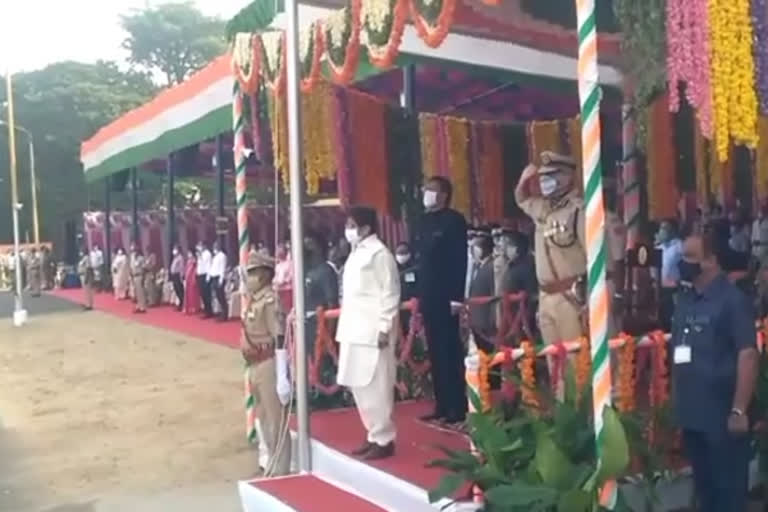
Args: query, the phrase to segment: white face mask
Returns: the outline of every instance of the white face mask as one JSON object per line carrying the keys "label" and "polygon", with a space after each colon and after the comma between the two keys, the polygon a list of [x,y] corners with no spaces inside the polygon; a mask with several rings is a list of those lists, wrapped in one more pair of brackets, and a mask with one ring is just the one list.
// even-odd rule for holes
{"label": "white face mask", "polygon": [[483,258],[483,252],[481,247],[477,246],[473,246],[472,249],[472,256],[474,260],[478,262],[482,260]]}
{"label": "white face mask", "polygon": [[360,240],[360,236],[357,228],[345,228],[345,237],[348,242],[353,246],[357,244]]}
{"label": "white face mask", "polygon": [[518,255],[518,248],[515,246],[510,246],[506,248],[506,255],[509,260],[513,260],[517,259]]}
{"label": "white face mask", "polygon": [[558,184],[557,180],[551,176],[547,175],[543,175],[539,177],[539,183],[542,195],[545,197],[549,197],[557,190]]}
{"label": "white face mask", "polygon": [[173,255],[175,256],[179,254],[179,253],[178,249],[174,249],[173,251]]}
{"label": "white face mask", "polygon": [[437,192],[430,190],[425,190],[423,197],[423,203],[425,208],[429,209],[437,206]]}
{"label": "white face mask", "polygon": [[406,263],[410,260],[410,254],[396,254],[395,258],[398,264],[402,265]]}

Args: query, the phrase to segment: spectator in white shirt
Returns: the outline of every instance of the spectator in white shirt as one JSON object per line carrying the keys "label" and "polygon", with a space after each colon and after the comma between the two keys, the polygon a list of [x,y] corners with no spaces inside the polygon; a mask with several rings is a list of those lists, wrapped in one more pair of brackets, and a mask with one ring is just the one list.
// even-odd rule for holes
{"label": "spectator in white shirt", "polygon": [[94,284],[97,292],[103,290],[102,273],[104,262],[103,253],[97,244],[94,246],[89,255],[90,264],[94,274]]}
{"label": "spectator in white shirt", "polygon": [[208,273],[209,283],[210,289],[209,294],[214,294],[220,307],[220,316],[219,321],[226,321],[228,317],[228,310],[225,290],[226,280],[227,256],[221,249],[219,242],[214,243],[214,244],[213,258]]}
{"label": "spectator in white shirt", "polygon": [[170,268],[170,280],[178,300],[177,311],[183,311],[184,289],[183,279],[184,279],[185,264],[183,256],[178,246],[174,246],[173,251],[173,256]]}
{"label": "spectator in white shirt", "polygon": [[211,266],[212,258],[211,252],[204,243],[199,242],[197,246],[197,277],[198,285],[203,305],[203,310],[205,318],[211,318],[213,314],[211,298],[211,289],[209,279],[209,271]]}

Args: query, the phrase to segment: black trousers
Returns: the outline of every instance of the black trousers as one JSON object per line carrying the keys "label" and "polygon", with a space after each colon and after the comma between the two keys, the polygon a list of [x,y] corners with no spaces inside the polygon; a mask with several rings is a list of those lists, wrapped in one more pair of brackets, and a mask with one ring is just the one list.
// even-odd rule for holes
{"label": "black trousers", "polygon": [[[225,283],[223,278],[219,277],[212,279],[210,283],[211,286],[221,309],[219,317],[223,320],[226,320],[228,317],[228,307],[225,290]],[[209,292],[209,298],[210,296],[210,290]]]}
{"label": "black trousers", "polygon": [[735,437],[725,434],[715,436],[705,433],[683,430],[683,438],[685,453],[692,467],[699,512],[746,512],[748,503],[748,468],[751,455],[749,436]]}
{"label": "black trousers", "polygon": [[181,276],[180,274],[170,274],[171,282],[173,286],[174,290],[179,302],[178,308],[180,311],[183,307],[184,295],[184,287]]}
{"label": "black trousers", "polygon": [[467,410],[467,402],[464,359],[465,351],[460,338],[459,325],[459,316],[451,314],[449,302],[435,304],[428,301],[423,301],[421,306],[424,326],[431,365],[431,372],[436,404],[435,413],[452,421],[460,421],[465,418]]}
{"label": "black trousers", "polygon": [[675,295],[678,289],[669,287],[664,287],[660,289],[659,321],[660,327],[666,332],[671,332],[672,324],[672,318],[675,306]]}
{"label": "black trousers", "polygon": [[205,315],[209,317],[213,315],[212,304],[211,287],[206,275],[198,275],[197,277],[198,287],[200,291],[200,294],[203,305],[203,311]]}

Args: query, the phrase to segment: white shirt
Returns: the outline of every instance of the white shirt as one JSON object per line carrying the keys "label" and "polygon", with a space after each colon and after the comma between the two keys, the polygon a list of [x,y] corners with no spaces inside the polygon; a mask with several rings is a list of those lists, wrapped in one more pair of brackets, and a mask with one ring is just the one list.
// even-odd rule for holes
{"label": "white shirt", "polygon": [[203,249],[198,258],[197,265],[197,276],[205,276],[209,275],[209,271],[211,266],[212,257],[211,252],[207,249]]}
{"label": "white shirt", "polygon": [[226,273],[227,259],[226,254],[222,251],[218,251],[213,257],[212,262],[210,265],[208,272],[208,276],[210,279],[219,278],[223,279]]}
{"label": "white shirt", "polygon": [[104,263],[102,250],[98,249],[91,250],[90,259],[90,263],[92,268],[96,269],[102,267]]}

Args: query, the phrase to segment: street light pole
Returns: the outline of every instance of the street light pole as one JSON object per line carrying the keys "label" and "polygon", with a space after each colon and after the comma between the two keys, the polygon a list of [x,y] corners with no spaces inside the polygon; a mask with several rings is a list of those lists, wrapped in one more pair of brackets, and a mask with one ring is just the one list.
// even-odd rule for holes
{"label": "street light pole", "polygon": [[19,237],[19,211],[21,207],[18,200],[17,177],[17,168],[15,144],[14,114],[13,105],[12,81],[10,69],[8,70],[6,76],[6,86],[8,106],[8,121],[7,123],[9,135],[9,160],[10,166],[12,219],[13,223],[15,286],[16,290],[13,319],[14,326],[20,327],[25,323],[27,314],[23,307],[22,286],[22,278]]}

